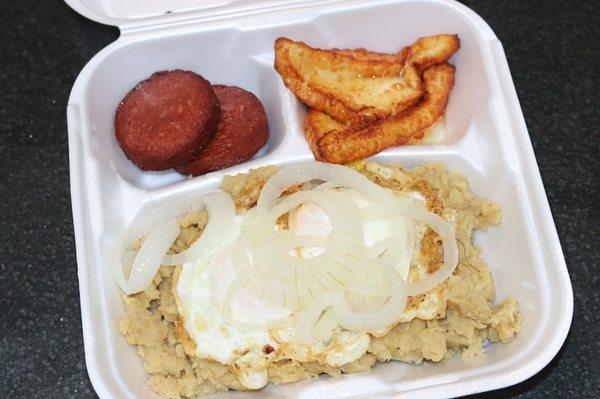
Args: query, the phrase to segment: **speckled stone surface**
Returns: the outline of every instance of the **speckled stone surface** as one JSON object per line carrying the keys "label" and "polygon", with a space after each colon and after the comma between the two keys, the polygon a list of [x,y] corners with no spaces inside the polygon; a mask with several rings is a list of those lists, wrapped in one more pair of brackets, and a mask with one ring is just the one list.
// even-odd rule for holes
{"label": "speckled stone surface", "polygon": [[[0,398],[91,398],[95,394],[87,375],[84,359],[69,187],[66,106],[70,90],[78,73],[92,56],[118,37],[118,30],[86,20],[60,1],[21,0],[3,4],[0,18]],[[575,312],[571,331],[563,348],[554,360],[536,376],[516,386],[486,394],[485,397],[547,398],[566,397],[600,397],[600,243],[600,83],[600,44],[600,9],[595,1],[562,2],[552,1],[488,1],[466,2],[488,22],[504,45],[533,144],[570,272],[575,294]]]}

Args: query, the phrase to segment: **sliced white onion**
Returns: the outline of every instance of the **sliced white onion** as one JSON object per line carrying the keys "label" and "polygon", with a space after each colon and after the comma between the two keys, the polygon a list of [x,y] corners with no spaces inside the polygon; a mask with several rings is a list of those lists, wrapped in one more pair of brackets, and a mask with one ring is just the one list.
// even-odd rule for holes
{"label": "sliced white onion", "polygon": [[[178,236],[180,231],[179,224],[174,218],[158,225],[145,239],[132,264],[129,276],[125,278],[125,286],[123,291],[127,294],[133,294],[144,290],[149,287],[161,264],[162,259]],[[126,261],[131,261],[132,255],[129,253],[124,256]]]}
{"label": "sliced white onion", "polygon": [[295,333],[297,340],[302,343],[309,343],[313,342],[313,329],[315,325],[324,311],[333,304],[335,298],[343,295],[343,291],[335,291],[322,295],[313,302],[310,307],[299,316],[297,326]]}
{"label": "sliced white onion", "polygon": [[340,181],[327,181],[325,182],[320,184],[313,189],[321,191],[326,190],[343,187],[345,186],[344,182]]}
{"label": "sliced white onion", "polygon": [[[319,269],[326,269],[328,263],[345,254],[334,252],[355,246],[362,240],[360,220],[345,217],[356,211],[356,205],[349,198],[341,193],[331,192],[302,191],[290,195],[269,211],[268,223],[274,223],[276,219],[305,202],[315,202],[324,208],[337,227],[331,234],[331,238],[326,242],[320,237],[296,236],[288,231],[273,231],[273,225],[271,231],[257,243],[247,247],[252,254],[252,260],[254,269],[265,281],[266,288],[271,284],[285,284],[285,280],[292,281],[299,270],[312,275],[304,280],[310,282],[311,292],[315,293],[322,290],[327,285],[322,282],[318,275]],[[294,247],[320,246],[327,244],[328,251],[309,260],[303,260],[289,254]],[[247,241],[251,240],[255,233],[250,229]],[[311,271],[310,264],[320,266]],[[295,286],[286,286],[285,289],[295,289]],[[268,231],[269,227],[259,229],[263,231]]]}
{"label": "sliced white onion", "polygon": [[[110,268],[116,281],[118,286],[123,293],[128,293],[128,285],[125,276],[125,270],[130,271],[133,261],[129,259],[125,258],[125,260],[129,260],[131,262],[126,265],[123,264],[123,257],[118,255],[118,253],[113,253],[109,255],[109,262]],[[136,252],[133,253],[136,254]]]}
{"label": "sliced white onion", "polygon": [[215,255],[222,248],[229,244],[238,234],[240,228],[239,223],[236,217],[235,205],[229,194],[221,190],[208,193],[199,199],[200,203],[206,207],[208,214],[208,221],[200,237],[187,249],[177,254],[164,256],[163,265],[179,265],[196,261],[201,258],[207,259]]}
{"label": "sliced white onion", "polygon": [[386,265],[386,272],[392,286],[392,291],[388,302],[377,309],[372,311],[354,312],[348,302],[340,295],[335,296],[333,302],[333,308],[339,320],[341,326],[349,330],[359,332],[373,332],[387,328],[397,323],[405,309],[407,300],[405,283],[400,277],[391,265]]}
{"label": "sliced white onion", "polygon": [[329,309],[324,312],[319,320],[315,324],[312,330],[311,338],[311,342],[318,342],[322,340],[330,334],[334,329],[338,327],[339,321],[333,310]]}
{"label": "sliced white onion", "polygon": [[394,198],[393,194],[369,180],[368,178],[352,169],[345,166],[318,162],[305,162],[288,166],[282,169],[269,179],[263,188],[258,199],[257,206],[269,209],[273,207],[282,193],[290,187],[295,185],[313,180],[321,180],[326,182],[333,181],[345,187],[350,188],[371,198],[386,202],[391,202]]}
{"label": "sliced white onion", "polygon": [[131,273],[132,267],[138,253],[138,251],[130,250],[126,252],[121,256],[121,264],[124,277],[125,276],[129,276]]}
{"label": "sliced white onion", "polygon": [[423,279],[408,284],[407,290],[408,296],[416,296],[431,290],[452,275],[458,263],[458,250],[453,225],[434,213],[423,210],[416,207],[403,207],[402,212],[407,215],[411,219],[425,224],[432,228],[441,238],[443,242],[443,265],[436,271]]}

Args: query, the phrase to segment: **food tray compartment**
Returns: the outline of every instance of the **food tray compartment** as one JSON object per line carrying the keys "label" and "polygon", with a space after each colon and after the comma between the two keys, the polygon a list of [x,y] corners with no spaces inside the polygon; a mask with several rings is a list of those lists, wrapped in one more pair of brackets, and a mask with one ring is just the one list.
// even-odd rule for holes
{"label": "food tray compartment", "polygon": [[[444,161],[450,171],[465,173],[475,194],[501,203],[504,222],[476,238],[485,248],[483,255],[493,273],[498,298],[513,296],[520,301],[524,329],[510,345],[491,345],[484,356],[471,359],[451,359],[438,364],[414,366],[393,362],[377,365],[371,373],[315,380],[268,388],[258,393],[223,393],[211,397],[364,397],[402,392],[411,396],[448,396],[480,391],[513,384],[535,373],[549,361],[563,342],[572,312],[572,295],[560,248],[551,247],[556,235],[546,202],[539,203],[540,180],[517,104],[501,47],[485,23],[469,10],[455,3],[434,1],[358,2],[316,6],[302,10],[292,9],[260,17],[244,16],[223,20],[192,23],[181,29],[149,30],[130,37],[126,36],[104,50],[87,65],[75,84],[69,106],[70,151],[74,210],[87,366],[95,388],[102,397],[158,397],[145,386],[146,376],[134,347],[128,346],[116,327],[123,310],[120,294],[109,268],[126,228],[145,229],[166,217],[185,214],[195,196],[218,187],[223,176],[267,164],[285,164],[313,158],[301,131],[306,108],[286,89],[273,67],[273,42],[280,35],[307,42],[310,46],[347,48],[364,47],[374,51],[393,52],[423,36],[439,33],[457,33],[461,40],[461,50],[449,61],[457,66],[456,83],[447,108],[447,135],[442,144],[394,148],[377,155],[373,159],[413,166],[429,161]],[[137,82],[162,69],[191,69],[214,83],[237,85],[255,93],[265,105],[271,132],[268,144],[251,161],[189,180],[175,172],[143,172],[127,160],[114,138],[113,122],[115,109],[121,99]]]}
{"label": "food tray compartment", "polygon": [[[470,24],[454,17],[458,12],[450,8],[443,9],[445,24],[424,30],[435,3],[402,3],[399,11],[383,12],[385,5],[348,12],[330,12],[310,20],[276,26],[249,28],[227,27],[178,35],[148,38],[121,45],[105,56],[90,75],[84,107],[93,131],[93,154],[99,166],[103,181],[111,181],[115,173],[134,187],[149,190],[186,180],[184,176],[172,170],[161,172],[143,172],[129,161],[114,138],[114,116],[116,105],[137,83],[158,70],[186,69],[198,72],[214,84],[239,85],[256,94],[263,103],[270,123],[271,135],[268,145],[256,156],[255,160],[274,153],[285,140],[291,140],[302,135],[304,108],[295,97],[285,88],[273,67],[273,41],[280,36],[288,36],[322,48],[341,47],[367,47],[376,51],[394,52],[411,43],[421,36],[443,32],[457,32],[462,42],[461,50],[451,60],[459,66],[456,77],[456,86],[451,96],[447,111],[448,136],[444,140],[445,145],[456,143],[468,132],[470,123],[474,123],[484,114],[480,111],[491,94],[479,45],[483,45]],[[360,23],[371,28],[367,37],[361,29],[347,29]],[[292,153],[307,152],[308,146],[301,145]],[[397,28],[404,25],[403,21],[413,21],[408,29]]]}
{"label": "food tray compartment", "polygon": [[[241,86],[255,94],[263,103],[269,122],[271,133],[268,143],[253,159],[258,159],[270,154],[278,148],[284,139],[286,127],[282,109],[281,92],[272,66],[244,51],[244,47],[237,44],[235,38],[240,36],[240,32],[233,28],[229,28],[197,35],[190,35],[186,41],[178,37],[174,37],[135,43],[117,49],[105,58],[91,76],[86,95],[87,112],[93,131],[93,155],[100,166],[100,172],[103,181],[110,182],[115,176],[119,176],[133,186],[142,189],[152,189],[185,180],[186,177],[172,170],[153,172],[143,171],[127,159],[114,137],[114,118],[116,107],[122,99],[138,82],[147,78],[156,71],[179,69],[192,70],[206,77],[211,83]],[[205,47],[211,50],[204,52]]]}
{"label": "food tray compartment", "polygon": [[[429,149],[418,154],[383,154],[374,158],[383,162],[415,166],[432,159],[444,161],[450,170],[466,174],[474,191],[483,198],[492,198],[503,205],[503,220],[502,224],[476,236],[476,241],[484,247],[483,256],[493,274],[499,298],[516,297],[520,302],[523,319],[523,330],[510,345],[495,344],[488,347],[485,356],[471,359],[453,359],[439,363],[414,366],[393,362],[377,365],[371,374],[348,376],[337,379],[322,377],[318,380],[274,387],[270,386],[259,394],[263,397],[269,393],[277,397],[296,397],[300,389],[303,397],[319,397],[319,392],[326,390],[334,397],[358,397],[357,385],[364,395],[389,393],[390,389],[404,391],[420,386],[451,379],[461,380],[469,376],[491,375],[500,370],[511,371],[541,348],[531,343],[544,344],[535,338],[548,327],[548,291],[542,264],[528,243],[531,239],[524,211],[519,205],[519,191],[512,175],[491,170],[489,174],[494,175],[495,184],[490,186],[486,170],[482,171],[472,165],[467,158],[459,153],[446,150]],[[129,227],[144,230],[146,226],[175,215],[185,215],[197,195],[218,187],[220,182],[215,181],[210,183],[193,185],[189,190],[157,196],[140,207]],[[135,388],[136,395],[151,395],[147,388],[135,385],[140,378],[146,378],[141,370],[140,377],[130,375],[132,369],[140,368],[140,360],[134,348],[128,345],[118,331],[113,326],[108,333],[108,339],[116,353],[128,355],[115,357],[111,369],[114,374],[125,380],[127,386]],[[109,325],[116,326],[122,313],[118,289],[110,273],[102,273],[102,286],[106,288],[106,298],[116,298],[114,306],[107,309]],[[121,231],[109,231],[105,233],[103,254],[120,253]],[[115,261],[112,257],[104,256],[103,261]],[[226,398],[228,394],[219,394],[215,398]],[[108,271],[110,266],[105,263],[103,269]],[[243,397],[248,394],[235,393]],[[520,267],[529,264],[533,267]]]}

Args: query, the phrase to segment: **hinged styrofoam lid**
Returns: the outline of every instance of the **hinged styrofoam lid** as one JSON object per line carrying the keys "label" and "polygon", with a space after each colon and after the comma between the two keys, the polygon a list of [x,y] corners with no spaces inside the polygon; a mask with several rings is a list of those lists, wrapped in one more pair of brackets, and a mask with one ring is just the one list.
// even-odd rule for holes
{"label": "hinged styrofoam lid", "polygon": [[90,19],[104,24],[117,26],[121,28],[133,25],[138,26],[150,25],[160,22],[205,16],[213,16],[231,13],[250,13],[258,9],[284,7],[302,3],[314,3],[314,1],[298,0],[162,0],[64,0],[70,7],[80,14]]}

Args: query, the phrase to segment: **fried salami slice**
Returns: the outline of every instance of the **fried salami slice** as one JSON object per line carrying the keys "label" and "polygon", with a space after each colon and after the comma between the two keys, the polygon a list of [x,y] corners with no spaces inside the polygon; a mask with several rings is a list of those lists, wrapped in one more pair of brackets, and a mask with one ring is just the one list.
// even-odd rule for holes
{"label": "fried salami slice", "polygon": [[218,99],[210,83],[200,75],[189,71],[176,70],[157,72],[130,91],[118,106],[115,118],[115,132],[117,140],[128,158],[143,170],[163,170],[175,167],[195,157],[203,146],[214,137],[220,116]]}
{"label": "fried salami slice", "polygon": [[238,87],[219,85],[215,85],[214,88],[221,107],[221,117],[215,137],[204,147],[196,158],[191,161],[180,166],[177,170],[184,174],[199,175],[238,164],[251,158],[267,141],[269,134],[268,122],[263,105],[255,95]]}

